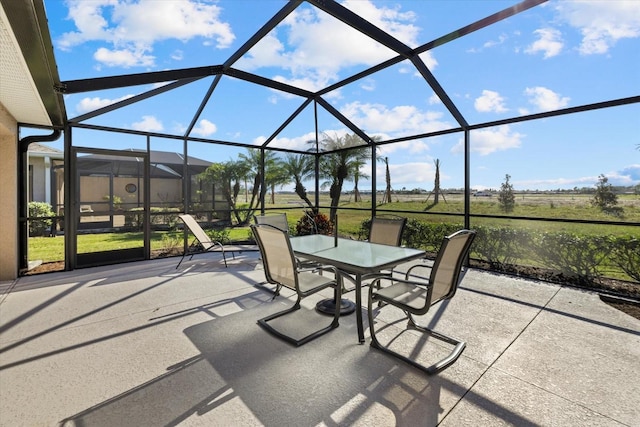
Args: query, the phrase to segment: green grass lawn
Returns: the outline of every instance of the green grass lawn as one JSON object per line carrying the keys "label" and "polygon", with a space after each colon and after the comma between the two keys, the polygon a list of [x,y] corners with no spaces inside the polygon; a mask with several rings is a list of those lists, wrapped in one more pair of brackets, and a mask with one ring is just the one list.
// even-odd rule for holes
{"label": "green grass lawn", "polygon": [[[611,218],[590,205],[589,196],[544,194],[518,196],[512,216],[532,217],[531,221],[494,218],[471,218],[472,226],[506,226],[537,231],[559,231],[598,235],[638,235],[638,227],[595,224],[581,224],[541,221],[534,218],[544,218],[606,220],[620,220],[640,224],[640,197],[633,195],[619,196],[619,204],[624,210],[624,218]],[[378,214],[391,213],[397,210],[399,215],[425,222],[445,222],[462,223],[463,218],[446,214],[463,212],[464,204],[462,195],[449,195],[437,205],[431,206],[432,200],[427,201],[426,195],[393,197],[393,202],[377,206]],[[86,253],[139,247],[143,245],[142,232],[125,232],[121,233],[86,234],[78,235],[78,253]],[[340,235],[358,238],[362,222],[369,218],[370,199],[359,203],[351,202],[349,196],[344,196],[338,214]],[[29,238],[29,260],[41,260],[46,263],[64,260],[64,236]],[[304,213],[296,194],[277,195],[276,204],[265,205],[268,212],[287,212],[290,228],[294,229],[297,222]],[[173,248],[181,251],[183,242],[183,234],[179,231],[168,232],[154,231],[151,237],[151,252]],[[503,215],[496,197],[471,199],[471,214]],[[246,241],[251,237],[249,227],[233,227],[226,230],[229,240],[233,242]],[[320,205],[329,205],[329,198],[323,197]],[[322,209],[322,213],[329,214],[328,209]]]}

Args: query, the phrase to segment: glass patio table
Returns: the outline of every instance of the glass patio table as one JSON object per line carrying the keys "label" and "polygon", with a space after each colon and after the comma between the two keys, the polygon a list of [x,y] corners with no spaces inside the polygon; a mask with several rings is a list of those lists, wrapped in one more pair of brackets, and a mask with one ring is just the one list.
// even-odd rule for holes
{"label": "glass patio table", "polygon": [[[424,257],[426,253],[422,250],[377,244],[361,241],[342,238],[336,240],[333,236],[319,235],[309,235],[290,238],[292,248],[297,255],[305,259],[334,266],[342,272],[346,277],[350,277],[355,284],[356,300],[354,307],[356,312],[359,343],[364,343],[364,336],[362,316],[362,297],[361,292],[362,280],[372,277],[384,270],[392,268],[402,263]],[[335,307],[336,301],[330,299],[329,302]],[[326,300],[320,302],[318,306],[326,304]]]}

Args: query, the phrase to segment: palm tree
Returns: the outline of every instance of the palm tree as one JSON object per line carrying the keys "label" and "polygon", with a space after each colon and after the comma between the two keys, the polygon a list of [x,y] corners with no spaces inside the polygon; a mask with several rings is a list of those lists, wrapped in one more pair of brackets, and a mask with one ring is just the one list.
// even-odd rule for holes
{"label": "palm tree", "polygon": [[330,189],[329,192],[331,200],[331,205],[330,219],[334,222],[337,211],[344,182],[359,174],[359,168],[368,158],[370,151],[370,147],[366,146],[361,138],[354,134],[347,134],[343,136],[323,134],[323,138],[321,142],[322,148],[330,153],[321,157],[320,170],[321,177],[328,180],[321,185],[325,188],[329,185]]}
{"label": "palm tree", "polygon": [[243,224],[249,216],[242,218],[237,208],[236,202],[240,187],[239,183],[240,179],[240,172],[243,166],[239,161],[229,161],[224,163],[214,163],[207,168],[200,176],[203,181],[207,182],[219,187],[224,199],[227,203],[231,212],[235,217],[237,223]]}
{"label": "palm tree", "polygon": [[369,178],[369,175],[365,173],[360,170],[360,167],[366,163],[362,162],[356,167],[354,167],[353,175],[354,187],[354,202],[358,202],[362,201],[358,186],[359,180],[361,178],[365,179]]}
{"label": "palm tree", "polygon": [[386,172],[385,176],[386,182],[386,186],[385,193],[383,197],[382,203],[391,203],[391,181],[389,168],[388,157],[384,157],[382,160],[384,161],[386,168]]}
{"label": "palm tree", "polygon": [[280,168],[289,180],[293,178],[295,185],[295,192],[307,205],[310,209],[315,209],[314,205],[308,198],[306,189],[303,184],[303,181],[314,178],[315,174],[314,161],[313,157],[309,155],[299,154],[287,154],[284,159],[280,159]]}
{"label": "palm tree", "polygon": [[253,176],[253,184],[252,197],[249,205],[249,209],[253,209],[254,202],[256,206],[266,193],[267,188],[272,188],[272,204],[273,202],[275,185],[281,184],[281,178],[277,171],[277,154],[272,151],[265,150],[264,158],[265,174],[265,188],[261,187],[262,180],[261,165],[261,150],[257,149],[247,149],[246,154],[240,154],[239,158],[250,171]]}

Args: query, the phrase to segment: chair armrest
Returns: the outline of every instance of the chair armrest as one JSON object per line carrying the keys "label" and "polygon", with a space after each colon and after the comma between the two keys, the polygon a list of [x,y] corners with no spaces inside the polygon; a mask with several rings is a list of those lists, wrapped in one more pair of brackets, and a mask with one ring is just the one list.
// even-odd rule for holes
{"label": "chair armrest", "polygon": [[[432,267],[427,265],[422,264],[418,264],[411,267],[406,271],[405,276],[405,280],[409,280],[410,277],[416,277],[420,279],[428,281],[429,280],[428,278],[430,274]],[[420,275],[412,274],[413,269],[419,269],[421,268],[428,269],[429,273],[425,275]]]}
{"label": "chair armrest", "polygon": [[378,277],[374,280],[372,282],[370,286],[373,290],[375,284],[375,288],[380,289],[381,281],[386,280],[392,282],[392,285],[398,283],[402,283],[416,286],[425,288],[426,290],[430,285],[428,278],[420,277],[423,281],[419,281],[406,279],[400,279],[389,275],[385,275],[387,276]]}

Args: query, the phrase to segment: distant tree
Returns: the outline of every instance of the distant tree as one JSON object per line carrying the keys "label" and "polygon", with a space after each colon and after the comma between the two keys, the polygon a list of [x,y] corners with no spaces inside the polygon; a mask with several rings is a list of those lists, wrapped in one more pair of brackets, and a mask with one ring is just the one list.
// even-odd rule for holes
{"label": "distant tree", "polygon": [[386,171],[385,176],[386,183],[385,194],[384,192],[382,203],[391,203],[391,190],[392,192],[391,185],[391,180],[389,168],[388,157],[384,157],[382,160],[384,161],[386,167]]}
{"label": "distant tree", "polygon": [[322,178],[327,180],[322,185],[323,188],[329,187],[329,194],[331,199],[330,220],[334,222],[339,203],[343,185],[345,181],[350,181],[354,179],[354,175],[358,173],[360,167],[368,158],[371,149],[361,138],[354,134],[347,134],[343,136],[323,134],[323,138],[320,143],[325,151],[329,151],[331,153],[323,155],[320,163],[320,174]]}
{"label": "distant tree", "polygon": [[432,194],[434,195],[434,201],[431,205],[427,205],[424,210],[427,210],[439,203],[439,197],[441,195],[446,204],[446,198],[445,198],[440,186],[440,160],[436,159],[434,162],[435,166],[435,170],[434,187],[427,197],[426,202],[428,202]]}
{"label": "distant tree", "polygon": [[502,182],[498,197],[501,209],[506,213],[509,213],[513,211],[515,206],[515,196],[513,188],[509,181],[511,177],[508,173],[505,176],[505,182]]}
{"label": "distant tree", "polygon": [[[208,167],[205,171],[200,174],[201,179],[205,182],[215,184],[220,190],[224,199],[227,203],[235,219],[238,224],[247,224],[250,217],[251,218],[257,206],[256,202],[258,198],[253,198],[247,209],[238,209],[236,204],[240,188],[239,182],[243,179],[244,169],[244,164],[240,161],[229,161],[222,163],[214,163]],[[258,188],[254,188],[254,192],[259,191]]]}
{"label": "distant tree", "polygon": [[591,204],[596,207],[605,212],[613,210],[615,211],[615,208],[618,202],[617,196],[614,192],[611,184],[608,183],[608,179],[605,175],[601,174],[598,178],[598,182],[596,188],[595,194],[592,200],[591,199]]}
{"label": "distant tree", "polygon": [[308,197],[306,188],[303,184],[303,181],[315,177],[314,162],[313,157],[309,155],[288,153],[285,158],[280,160],[280,166],[282,170],[284,170],[289,179],[294,181],[296,194],[306,203],[309,208],[314,208],[313,204]]}

